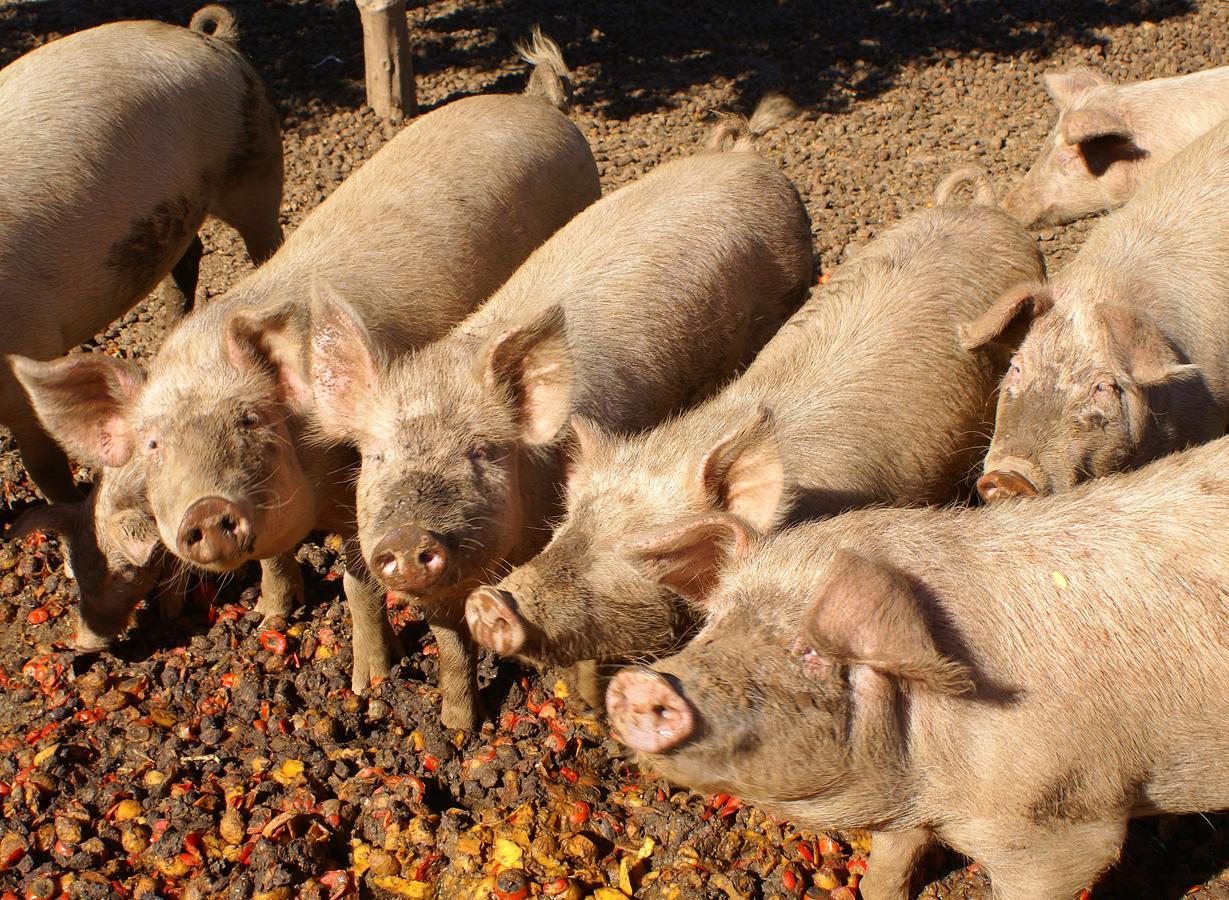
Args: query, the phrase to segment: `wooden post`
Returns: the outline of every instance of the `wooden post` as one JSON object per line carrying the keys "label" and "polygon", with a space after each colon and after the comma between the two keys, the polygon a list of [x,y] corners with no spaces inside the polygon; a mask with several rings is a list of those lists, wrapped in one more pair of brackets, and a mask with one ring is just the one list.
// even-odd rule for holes
{"label": "wooden post", "polygon": [[417,114],[416,94],[406,15],[406,0],[355,0],[360,13],[363,32],[367,102],[379,116],[396,121]]}

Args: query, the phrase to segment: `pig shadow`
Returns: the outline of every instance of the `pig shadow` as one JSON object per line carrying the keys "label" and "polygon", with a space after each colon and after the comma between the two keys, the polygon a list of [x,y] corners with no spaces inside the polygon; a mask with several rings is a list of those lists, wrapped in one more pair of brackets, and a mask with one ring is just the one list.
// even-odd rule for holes
{"label": "pig shadow", "polygon": [[[1120,861],[1096,882],[1092,895],[1098,900],[1137,900],[1144,895],[1155,900],[1179,900],[1189,894],[1191,888],[1214,879],[1229,867],[1229,814],[1209,815],[1164,816],[1138,819],[1131,821]],[[968,870],[970,861],[949,850],[937,847],[927,857],[918,874],[917,885],[927,885],[919,896],[950,898],[963,897],[990,900],[989,883],[984,873]],[[1198,891],[1194,896],[1217,900],[1229,899],[1229,882],[1222,878],[1208,891]]]}
{"label": "pig shadow", "polygon": [[602,2],[490,0],[451,8],[436,16],[429,4],[424,24],[416,34],[415,61],[422,73],[456,66],[491,71],[507,61],[512,43],[537,23],[563,47],[568,64],[592,77],[580,99],[616,119],[684,104],[696,87],[716,81],[730,82],[751,102],[770,89],[782,91],[804,106],[836,113],[892,88],[911,66],[953,57],[986,54],[998,59],[1027,55],[1045,57],[1072,45],[1106,44],[1097,30],[1184,15],[1193,9],[1188,0],[1147,0],[1110,4],[1097,0],[1039,3],[1034,0],[918,0],[906,3],[849,2],[845,0],[753,0],[717,6],[692,0],[664,4],[649,0],[606,0]]}
{"label": "pig shadow", "polygon": [[[538,24],[561,45],[570,66],[583,69],[587,79],[579,100],[616,119],[683,105],[696,87],[717,81],[731,83],[749,104],[768,90],[780,90],[804,106],[828,112],[842,112],[891,88],[914,67],[961,56],[986,55],[998,60],[1023,56],[1047,57],[1071,45],[1104,45],[1101,29],[1167,19],[1192,11],[1191,0],[1068,0],[1062,3],[1039,3],[1034,0],[917,0],[893,3],[849,2],[845,0],[751,0],[718,6],[693,0],[664,4],[651,0],[480,0],[462,5],[411,2],[411,36],[416,73],[429,75],[457,69],[467,73],[457,95],[477,88],[520,91],[524,77],[495,74],[513,58],[513,44]],[[239,21],[239,46],[261,74],[284,112],[316,104],[353,109],[364,103],[362,37],[357,9],[351,0],[306,3],[283,0],[227,0]],[[6,64],[49,38],[124,18],[152,18],[185,25],[203,0],[47,0],[0,9],[0,64]]]}

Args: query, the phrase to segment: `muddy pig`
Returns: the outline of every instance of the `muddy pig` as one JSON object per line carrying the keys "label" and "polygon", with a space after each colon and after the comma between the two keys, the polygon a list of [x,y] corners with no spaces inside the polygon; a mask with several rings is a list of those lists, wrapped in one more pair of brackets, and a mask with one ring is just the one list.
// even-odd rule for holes
{"label": "muddy pig", "polygon": [[[692,621],[685,597],[696,587],[685,580],[667,588],[638,574],[633,564],[657,549],[631,540],[630,535],[695,514],[730,510],[768,531],[783,522],[879,503],[908,504],[947,501],[967,492],[992,415],[994,387],[1007,361],[1004,356],[961,348],[956,329],[966,314],[986,309],[999,292],[1022,276],[1037,279],[1043,272],[1036,245],[1014,220],[992,206],[942,206],[916,212],[868,245],[818,290],[763,350],[746,372],[712,400],[640,436],[614,437],[579,416],[575,421],[565,517],[544,551],[491,587],[478,589],[467,601],[467,619],[478,641],[497,651],[542,663],[565,664],[588,659],[616,660],[668,652]],[[943,196],[956,187],[945,181]],[[983,176],[978,191],[987,197]]]}
{"label": "muddy pig", "polygon": [[[0,193],[0,297],[0,355],[17,352],[39,359],[52,359],[105,328],[172,273],[180,306],[191,306],[201,249],[196,234],[207,215],[216,216],[240,231],[253,262],[260,263],[272,254],[282,240],[278,217],[282,186],[282,150],[278,120],[257,74],[237,50],[233,17],[219,6],[200,9],[188,29],[150,21],[117,22],[84,31],[41,46],[0,70],[0,158],[5,161]],[[43,494],[52,502],[80,501],[65,455],[40,426],[8,365],[0,366],[0,423],[12,430],[27,470]]]}
{"label": "muddy pig", "polygon": [[1117,85],[1100,73],[1084,68],[1046,74],[1043,83],[1059,110],[1058,120],[1033,166],[1005,197],[1004,208],[1030,228],[1060,224],[1122,205],[1168,161],[1190,143],[1229,116],[1229,66],[1188,75]]}
{"label": "muddy pig", "polygon": [[1223,439],[1033,503],[976,508],[857,511],[782,532],[760,544],[734,516],[711,515],[671,529],[672,547],[642,571],[669,583],[683,573],[704,586],[694,597],[708,612],[702,631],[675,657],[621,672],[611,683],[607,704],[612,726],[654,772],[697,790],[733,794],[809,828],[868,828],[874,832],[869,871],[859,887],[865,900],[906,900],[913,863],[933,838],[984,864],[998,900],[1072,900],[1117,859],[1130,817],[1160,813],[1189,813],[1229,808],[1229,547],[1216,524],[1229,519],[1229,439]]}
{"label": "muddy pig", "polygon": [[705,152],[665,164],[588,208],[537,250],[498,292],[445,339],[389,365],[380,365],[356,316],[337,303],[315,307],[312,363],[321,425],[330,437],[355,442],[363,459],[357,486],[358,536],[368,567],[387,588],[408,593],[426,612],[439,645],[444,725],[472,729],[478,720],[475,652],[464,621],[464,597],[484,579],[540,550],[560,509],[564,445],[569,415],[577,413],[613,432],[639,431],[714,390],[747,362],[807,295],[813,266],[809,221],[796,189],[771,162],[748,152]]}
{"label": "muddy pig", "polygon": [[1192,443],[1210,440],[1224,433],[1229,420],[1229,122],[1199,138],[1164,167],[1126,206],[1110,215],[1093,230],[1079,254],[1049,285],[1023,284],[1012,289],[964,331],[969,347],[1019,344],[1000,390],[995,431],[978,488],[984,499],[994,500],[1067,490],[1082,480],[1143,463]]}
{"label": "muddy pig", "polygon": [[[596,166],[583,136],[567,118],[536,96],[483,96],[456,101],[415,120],[356,172],[306,219],[274,257],[224,296],[188,317],[169,335],[145,378],[132,366],[103,354],[74,355],[50,364],[18,358],[14,365],[47,428],[72,451],[116,467],[137,459],[162,543],[183,560],[212,571],[231,571],[256,558],[265,562],[259,611],[284,615],[303,593],[293,549],[314,528],[352,534],[354,455],[350,449],[322,444],[312,429],[315,411],[307,368],[311,295],[340,295],[355,310],[380,353],[393,355],[439,337],[492,293],[541,242],[599,195]],[[349,560],[345,588],[355,624],[354,686],[363,689],[371,676],[388,674],[396,647],[382,605],[358,556]],[[566,76],[558,51],[538,64]]]}

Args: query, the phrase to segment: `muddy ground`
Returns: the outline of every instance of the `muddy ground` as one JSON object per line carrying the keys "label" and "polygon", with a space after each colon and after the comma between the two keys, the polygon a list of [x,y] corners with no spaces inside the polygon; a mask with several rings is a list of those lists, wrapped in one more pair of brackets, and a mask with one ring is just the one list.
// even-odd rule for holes
{"label": "muddy ground", "polygon": [[[395,676],[361,699],[347,691],[350,651],[335,541],[322,537],[302,550],[310,603],[287,622],[260,626],[253,615],[256,569],[222,583],[189,579],[187,611],[169,628],[144,607],[115,654],[80,658],[67,650],[74,593],[56,540],[0,544],[0,892],[9,897],[487,896],[818,897],[855,880],[865,861],[865,835],[811,835],[723,797],[694,797],[626,764],[599,724],[560,693],[554,676],[483,664],[491,722],[478,735],[447,734],[437,725],[434,648],[426,628],[404,609],[396,612],[408,654]],[[576,119],[593,146],[607,191],[699,145],[717,108],[748,111],[765,90],[781,90],[803,106],[804,115],[764,141],[807,200],[822,271],[927,198],[936,179],[954,165],[975,160],[1002,186],[1026,168],[1052,117],[1038,77],[1049,68],[1086,63],[1124,80],[1189,72],[1229,62],[1229,3],[1055,0],[743,0],[721,6],[687,0],[443,2],[410,11],[420,101],[425,110],[468,93],[520,90],[524,70],[511,45],[537,22],[562,45],[578,84]],[[242,45],[266,79],[283,115],[287,167],[284,223],[291,228],[396,131],[363,107],[361,31],[351,2],[233,2],[241,18]],[[1229,898],[1229,815],[1160,819],[1133,824],[1122,865],[1094,891],[1097,898]],[[186,23],[197,3],[176,0],[54,0],[0,7],[0,64],[59,35],[123,17]],[[165,325],[163,311],[151,300],[89,346],[139,359],[152,355]],[[235,234],[211,223],[198,303],[220,294],[250,267]],[[923,897],[990,898],[983,874],[951,856],[933,857]],[[10,444],[2,443],[0,525],[35,499]],[[1092,224],[1085,222],[1039,233],[1052,272],[1068,260]]]}

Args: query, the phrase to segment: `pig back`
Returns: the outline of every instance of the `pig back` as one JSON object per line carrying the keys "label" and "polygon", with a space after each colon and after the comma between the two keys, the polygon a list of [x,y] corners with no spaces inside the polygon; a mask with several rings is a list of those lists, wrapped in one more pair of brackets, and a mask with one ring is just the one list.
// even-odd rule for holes
{"label": "pig back", "polygon": [[825,515],[872,503],[908,504],[952,500],[975,467],[992,431],[994,390],[1007,362],[1000,351],[967,351],[960,345],[957,326],[985,310],[1002,292],[1019,281],[1042,278],[1043,268],[1035,242],[1006,214],[984,207],[943,207],[916,212],[870,244],[840,268],[764,349],[743,377],[729,387],[709,417],[727,422],[755,403],[772,409],[787,477],[796,490],[797,516]]}
{"label": "pig back", "polygon": [[416,120],[349,178],[302,224],[267,268],[277,261],[327,282],[359,312],[376,342],[390,348],[410,350],[442,335],[503,284],[532,251],[600,195],[596,165],[584,137],[564,115],[534,97],[480,96],[456,101]]}
{"label": "pig back", "polygon": [[[211,208],[216,183],[244,151],[245,127],[277,136],[277,125],[258,78],[241,56],[225,43],[188,29],[152,22],[120,22],[91,29],[44,45],[0,71],[0,156],[5,162],[0,194],[0,314],[24,327],[4,332],[19,343],[0,346],[38,357],[51,357],[95,333],[159,282],[186,246]],[[250,120],[267,109],[268,127]],[[269,165],[280,165],[280,147]]]}
{"label": "pig back", "polygon": [[244,279],[225,297],[190,315],[169,335],[160,354],[160,363],[178,356],[195,357],[202,340],[215,342],[234,309],[289,306],[305,347],[312,289],[322,285],[347,300],[361,317],[376,346],[391,356],[418,348],[443,335],[498,287],[535,248],[599,195],[596,167],[584,138],[562,114],[535,99],[516,96],[490,96],[457,101],[415,121],[378,152],[311,213],[271,259]]}
{"label": "pig back", "polygon": [[771,163],[749,152],[699,154],[667,164],[587,209],[538,250],[466,327],[480,331],[496,320],[522,318],[552,303],[563,305],[577,376],[573,410],[614,430],[635,431],[704,396],[727,381],[754,355],[805,296],[813,267],[809,222],[795,187]]}

